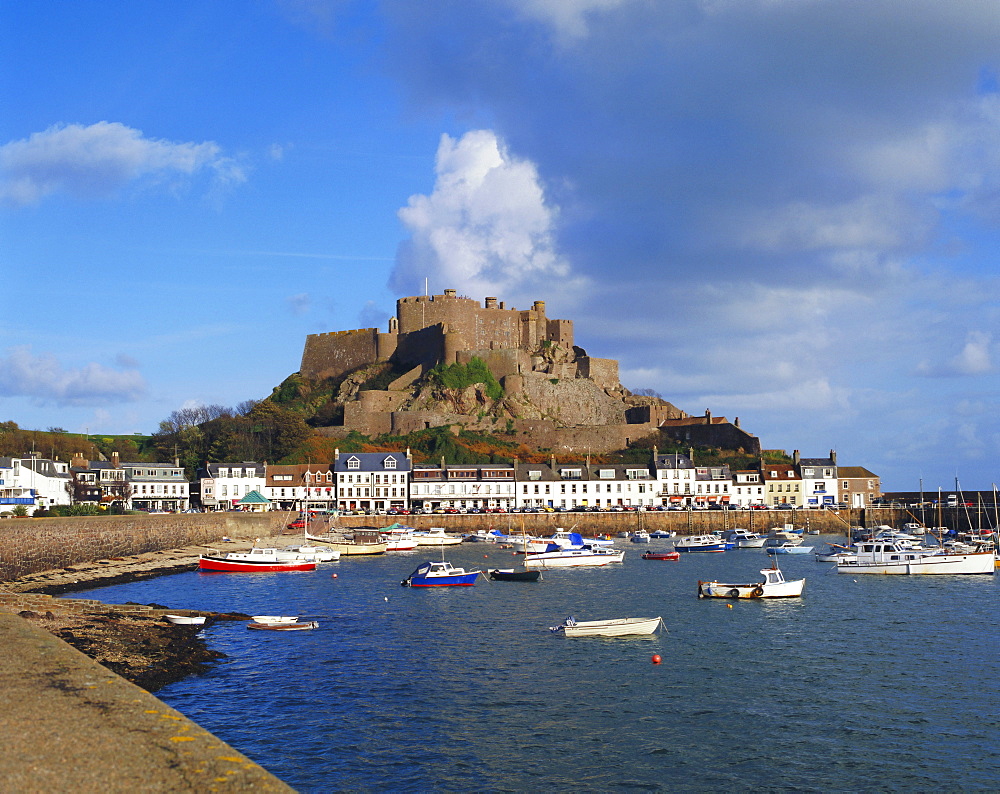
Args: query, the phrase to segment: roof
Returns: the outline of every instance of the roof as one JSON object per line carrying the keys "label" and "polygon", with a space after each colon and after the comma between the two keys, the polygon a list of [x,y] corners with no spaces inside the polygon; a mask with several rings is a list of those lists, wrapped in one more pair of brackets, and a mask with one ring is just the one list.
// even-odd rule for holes
{"label": "roof", "polygon": [[879,476],[864,468],[859,466],[837,466],[838,478],[874,479]]}
{"label": "roof", "polygon": [[272,502],[256,490],[252,490],[243,497],[237,504],[245,505],[246,504],[269,504]]}
{"label": "roof", "polygon": [[[374,471],[380,472],[384,471],[409,472],[411,468],[411,462],[405,453],[395,452],[385,452],[369,453],[351,452],[349,453],[341,453],[333,465],[333,469],[337,472]],[[394,462],[386,466],[386,461],[391,458]]]}

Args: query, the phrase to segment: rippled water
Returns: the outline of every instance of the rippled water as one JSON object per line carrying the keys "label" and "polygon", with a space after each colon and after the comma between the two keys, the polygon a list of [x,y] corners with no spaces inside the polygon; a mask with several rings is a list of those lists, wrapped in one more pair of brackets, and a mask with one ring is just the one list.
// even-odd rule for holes
{"label": "rippled water", "polygon": [[[679,562],[643,561],[630,545],[623,566],[546,572],[539,583],[478,583],[475,587],[420,590],[398,585],[426,554],[345,560],[302,574],[184,574],[91,591],[92,596],[113,604],[127,601],[252,614],[298,614],[321,622],[314,632],[248,632],[243,623],[218,623],[203,630],[210,646],[229,655],[210,673],[175,683],[157,695],[301,791],[374,790],[670,790],[1000,790],[1000,632],[996,626],[1000,589],[996,576],[917,577],[837,575],[808,556],[781,559],[787,578],[807,577],[803,599],[734,603],[696,599],[698,578],[751,582],[770,561],[759,549],[683,555]],[[564,638],[547,630],[570,614],[580,619],[662,615],[670,631],[652,638]],[[445,553],[455,565],[511,566],[511,554],[482,544],[464,544]]]}

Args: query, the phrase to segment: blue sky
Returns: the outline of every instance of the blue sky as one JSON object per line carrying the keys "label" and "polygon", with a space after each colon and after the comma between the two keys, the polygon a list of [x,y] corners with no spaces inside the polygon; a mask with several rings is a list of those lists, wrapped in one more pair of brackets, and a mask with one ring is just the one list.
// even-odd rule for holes
{"label": "blue sky", "polygon": [[998,269],[1000,202],[1000,6],[970,0],[894,2],[879,0],[448,0],[35,3],[0,2],[0,248],[5,310],[0,316],[0,417],[28,428],[150,433],[173,409],[262,398],[298,366],[305,334],[386,324],[398,296],[453,288],[478,300],[492,294],[519,308],[544,299],[550,316],[574,320],[577,340],[591,355],[618,358],[627,388],[652,388],[689,413],[735,416],[769,448],[798,449],[809,458],[836,448],[840,462],[881,473],[886,489],[986,487],[1000,479],[1000,295]]}

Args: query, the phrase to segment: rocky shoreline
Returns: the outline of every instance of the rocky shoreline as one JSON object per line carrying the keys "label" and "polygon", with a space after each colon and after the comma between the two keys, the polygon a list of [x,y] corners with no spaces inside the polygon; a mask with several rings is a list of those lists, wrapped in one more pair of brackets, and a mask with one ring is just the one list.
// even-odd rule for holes
{"label": "rocky shoreline", "polygon": [[[205,615],[206,623],[218,620],[249,620],[251,616],[239,613],[220,613],[173,609],[159,604],[137,604],[113,605],[87,600],[50,598],[59,595],[189,571],[195,566],[207,547],[197,546],[74,565],[66,568],[28,575],[11,582],[0,583],[0,609],[14,612],[30,622],[43,628],[122,677],[150,692],[191,675],[203,674],[226,656],[220,652],[210,649],[201,635],[199,626],[171,624],[162,617],[166,613]],[[242,550],[252,545],[246,542],[226,543],[226,551]]]}

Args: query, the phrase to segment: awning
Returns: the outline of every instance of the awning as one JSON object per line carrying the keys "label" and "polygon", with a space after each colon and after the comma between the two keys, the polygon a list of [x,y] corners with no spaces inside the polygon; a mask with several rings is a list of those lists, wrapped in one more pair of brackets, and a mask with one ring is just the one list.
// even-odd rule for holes
{"label": "awning", "polygon": [[670,502],[675,503],[682,502],[684,497],[680,496],[671,496],[670,498]]}

